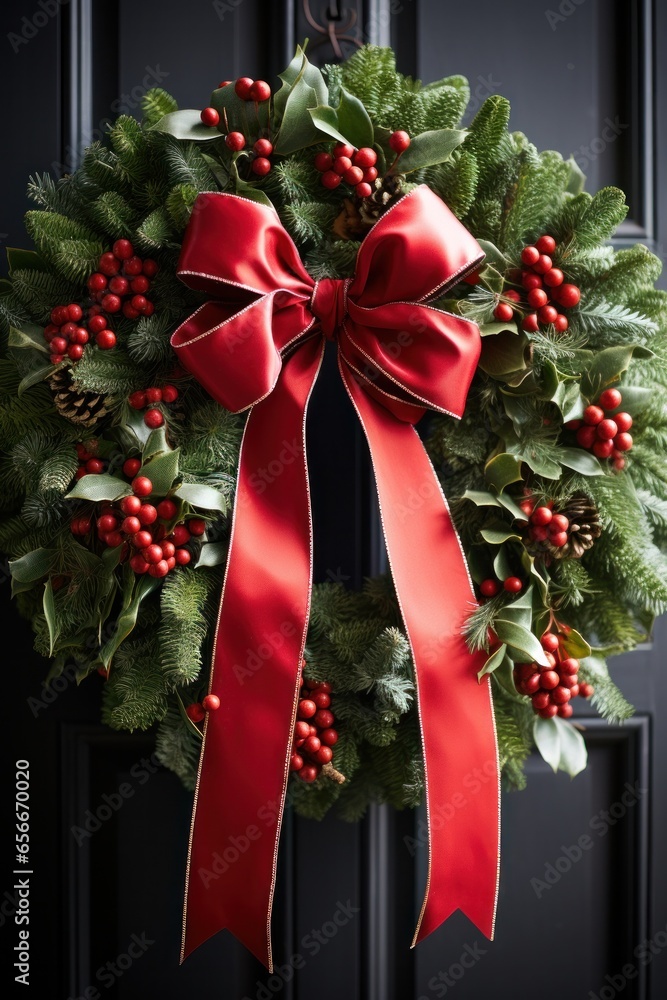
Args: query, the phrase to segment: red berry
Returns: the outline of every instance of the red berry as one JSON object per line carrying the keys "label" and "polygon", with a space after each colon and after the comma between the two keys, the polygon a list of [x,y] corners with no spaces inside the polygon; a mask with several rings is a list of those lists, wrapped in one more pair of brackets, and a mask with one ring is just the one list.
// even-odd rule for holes
{"label": "red berry", "polygon": [[133,571],[138,574],[143,574],[147,572],[149,568],[149,564],[146,562],[141,554],[137,553],[129,559],[129,564]]}
{"label": "red berry", "polygon": [[169,541],[162,541],[161,546],[163,551],[163,555],[167,560],[174,556],[176,551],[175,547],[173,543]]}
{"label": "red berry", "polygon": [[536,332],[538,329],[538,320],[537,313],[531,313],[524,316],[521,325],[523,330],[527,332]]}
{"label": "red berry", "polygon": [[202,706],[205,711],[213,711],[217,710],[220,706],[220,700],[218,696],[214,694],[207,694],[202,700]]}
{"label": "red berry", "polygon": [[141,467],[141,461],[137,458],[127,458],[123,465],[123,472],[126,477],[133,478],[138,472]]}
{"label": "red berry", "polygon": [[537,526],[531,527],[530,531],[530,535],[532,539],[538,542],[542,542],[546,540],[548,536],[548,530],[545,526],[541,526]]}
{"label": "red berry", "polygon": [[626,432],[633,426],[633,418],[627,412],[618,412],[613,418],[617,426],[619,432]]}
{"label": "red berry", "polygon": [[[372,185],[378,177],[378,171],[376,167],[369,167],[364,170],[363,181]],[[479,282],[479,276],[478,272],[473,272],[473,274],[467,276],[464,280],[468,281],[476,274]]]}
{"label": "red berry", "polygon": [[118,312],[121,308],[122,304],[119,296],[115,294],[107,294],[102,297],[101,304],[105,311],[112,314]]}
{"label": "red berry", "polygon": [[540,254],[552,254],[556,248],[556,241],[551,235],[543,235],[536,241],[535,246]]}
{"label": "red berry", "polygon": [[271,171],[271,161],[264,157],[256,157],[252,162],[251,167],[251,171],[258,176],[265,176]]}
{"label": "red berry", "polygon": [[542,671],[540,675],[540,685],[545,690],[551,690],[556,688],[559,684],[560,679],[557,672],[551,669]]}
{"label": "red berry", "polygon": [[109,290],[115,295],[121,296],[126,295],[129,289],[129,283],[127,278],[118,275],[113,277],[109,283]]}
{"label": "red berry", "polygon": [[[333,171],[340,175],[345,175],[348,170],[352,168],[352,162],[350,158],[346,156],[338,156],[333,163]],[[359,181],[363,175],[362,171]]]}
{"label": "red berry", "polygon": [[520,509],[528,516],[530,517],[535,507],[534,501],[530,499],[526,499],[521,501],[519,505]]}
{"label": "red berry", "polygon": [[136,310],[140,313],[143,313],[147,304],[147,299],[142,295],[134,295],[130,301],[132,308]]}
{"label": "red berry", "polygon": [[546,525],[551,522],[553,515],[552,510],[546,506],[540,506],[535,509],[532,514],[530,519],[532,524],[541,525]]}
{"label": "red berry", "polygon": [[333,756],[333,752],[329,746],[321,746],[319,750],[313,755],[315,760],[320,764],[325,764],[331,762]]}
{"label": "red berry", "polygon": [[313,735],[306,738],[306,739],[303,745],[303,750],[310,754],[314,754],[319,750],[321,746],[321,742],[318,737]]}
{"label": "red berry", "polygon": [[567,317],[563,314],[558,314],[554,322],[554,325],[557,332],[564,332],[568,329],[569,325],[569,321]]}
{"label": "red berry", "polygon": [[205,713],[202,707],[199,703],[194,703],[186,706],[186,713],[188,717],[192,722],[197,723],[203,720],[205,716]]}
{"label": "red berry", "polygon": [[141,508],[142,504],[141,500],[138,496],[130,495],[122,498],[120,502],[120,510],[126,515],[136,515]]}
{"label": "red berry", "polygon": [[567,532],[563,531],[550,534],[549,539],[550,543],[556,548],[560,548],[566,545],[568,540],[568,536]]}
{"label": "red berry", "polygon": [[619,451],[623,452],[628,451],[632,448],[633,442],[632,436],[628,433],[623,432],[616,435],[613,442],[615,448]]}
{"label": "red berry", "polygon": [[214,108],[209,106],[203,109],[200,114],[200,118],[203,124],[210,127],[214,127],[219,124],[220,118],[218,111]]}
{"label": "red berry", "polygon": [[94,272],[89,278],[87,284],[88,288],[92,291],[99,291],[103,289],[107,286],[107,277],[103,274],[99,272]]}
{"label": "red berry", "polygon": [[331,702],[331,698],[329,694],[318,689],[313,695],[312,698],[319,709],[324,709],[329,708]]}
{"label": "red berry", "polygon": [[541,679],[541,673],[535,672],[523,682],[524,693],[530,696],[534,694],[540,689]]}
{"label": "red berry", "polygon": [[87,344],[89,340],[89,332],[83,327],[77,327],[74,332],[70,337],[70,342],[74,344],[83,345]]}
{"label": "red berry", "polygon": [[82,319],[83,313],[81,306],[75,303],[70,303],[66,308],[67,320],[77,323]]}
{"label": "red berry", "polygon": [[540,690],[532,696],[532,703],[533,707],[536,711],[540,711],[548,706],[550,702],[550,696],[548,692],[544,690]]}
{"label": "red berry", "polygon": [[331,727],[336,719],[334,715],[329,709],[319,709],[314,718],[315,725],[320,729],[327,729]]}
{"label": "red berry", "polygon": [[516,593],[521,591],[523,585],[521,579],[514,576],[510,576],[504,580],[503,586],[505,590],[512,593]]}
{"label": "red berry", "polygon": [[229,80],[224,80],[218,83],[218,89],[220,89],[229,85],[233,82]]}
{"label": "red berry", "polygon": [[501,302],[495,307],[493,315],[499,322],[507,322],[513,319],[514,312],[511,306],[506,303]]}
{"label": "red berry", "polygon": [[540,251],[533,245],[524,247],[521,253],[521,260],[526,266],[532,267],[538,260],[540,256]]}
{"label": "red berry", "polygon": [[267,138],[260,138],[254,143],[253,150],[258,156],[269,157],[273,152],[273,145]]}
{"label": "red berry", "polygon": [[567,687],[558,685],[552,692],[551,697],[552,702],[558,705],[562,705],[568,702],[571,697],[571,691]]}
{"label": "red berry", "polygon": [[410,137],[406,131],[398,130],[392,133],[389,138],[389,145],[392,150],[397,153],[401,153],[409,147],[411,143]]}
{"label": "red berry", "polygon": [[67,310],[67,306],[57,306],[52,309],[50,315],[51,323],[58,327],[59,327],[68,321]]}
{"label": "red berry", "polygon": [[558,290],[558,301],[564,308],[569,308],[577,305],[581,297],[579,288],[573,284],[562,284]]}
{"label": "red berry", "polygon": [[250,100],[250,91],[254,82],[251,78],[245,77],[241,77],[236,80],[234,89],[237,96],[242,100]]}
{"label": "red berry", "polygon": [[317,713],[317,707],[313,701],[309,699],[303,699],[299,701],[298,708],[298,716],[303,719],[312,718]]}
{"label": "red berry", "polygon": [[558,706],[558,710],[557,712],[558,716],[563,718],[567,718],[571,717],[573,713],[573,709],[571,704],[567,703]]}
{"label": "red berry", "polygon": [[144,408],[147,402],[145,393],[142,391],[136,391],[128,397],[128,404],[133,408],[139,410]]}
{"label": "red berry", "polygon": [[481,594],[486,597],[494,597],[499,591],[500,587],[497,580],[489,578],[481,582],[480,587]]}
{"label": "red berry", "polygon": [[267,82],[260,80],[256,80],[249,89],[249,95],[252,100],[256,102],[263,102],[268,100],[271,95],[271,90],[270,86]]}
{"label": "red berry", "polygon": [[179,392],[175,386],[168,384],[162,388],[162,401],[168,404],[174,402],[178,398]]}
{"label": "red berry", "polygon": [[67,350],[68,344],[67,340],[63,337],[60,336],[52,338],[50,346],[53,353],[63,353]]}
{"label": "red berry", "polygon": [[550,703],[543,709],[538,712],[539,716],[543,718],[553,718],[559,711],[558,707],[554,704]]}
{"label": "red berry", "polygon": [[134,250],[132,243],[126,239],[118,239],[113,245],[113,253],[119,260],[126,260],[133,256]]}
{"label": "red berry", "polygon": [[297,772],[300,779],[307,783],[313,783],[317,778],[319,776],[320,770],[319,766],[315,765],[308,765],[306,764]]}
{"label": "red berry", "polygon": [[348,143],[339,142],[334,146],[333,151],[334,159],[343,156],[351,159],[355,153],[355,147]]}
{"label": "red berry", "polygon": [[126,516],[121,524],[121,529],[125,534],[134,535],[141,529],[141,523],[138,517],[134,516]]}
{"label": "red berry", "polygon": [[109,252],[102,254],[99,261],[99,271],[108,276],[112,276],[119,273],[121,266],[120,262],[113,253]]}
{"label": "red berry", "polygon": [[203,535],[206,529],[206,522],[202,519],[190,519],[187,523],[187,528],[192,536],[199,536]]}
{"label": "red berry", "polygon": [[553,324],[558,316],[557,310],[554,306],[549,304],[541,307],[538,311],[538,317],[541,323],[548,324]]}
{"label": "red berry", "polygon": [[551,267],[551,269],[544,274],[544,282],[548,287],[554,288],[562,284],[564,280],[564,275],[561,269]]}
{"label": "red berry", "polygon": [[554,531],[566,531],[569,527],[569,520],[564,514],[553,514],[550,525],[550,529]]}
{"label": "red berry", "polygon": [[239,151],[245,147],[246,143],[245,136],[240,132],[234,131],[227,134],[225,138],[225,143],[230,150]]}
{"label": "red berry", "polygon": [[534,309],[539,309],[547,304],[548,300],[547,294],[543,288],[532,288],[527,295],[527,303]]}
{"label": "red berry", "polygon": [[102,315],[94,315],[88,321],[88,328],[91,333],[96,334],[107,328],[107,319]]}
{"label": "red berry", "polygon": [[118,525],[118,519],[111,514],[102,514],[97,521],[97,527],[100,532],[108,533],[114,531]]}
{"label": "red berry", "polygon": [[374,149],[370,147],[362,147],[354,153],[352,159],[354,165],[365,169],[370,167],[374,167],[377,161],[377,155]]}
{"label": "red berry", "polygon": [[594,688],[591,684],[587,683],[582,683],[579,688],[579,692],[580,696],[587,699],[587,698],[591,697],[594,692]]}
{"label": "red berry", "polygon": [[141,509],[138,512],[138,517],[142,525],[149,525],[155,522],[158,516],[156,507],[151,504],[142,501]]}
{"label": "red berry", "polygon": [[543,283],[541,277],[533,272],[527,271],[522,273],[521,279],[523,287],[527,290],[531,290],[537,288],[541,288]]}
{"label": "red berry", "polygon": [[613,410],[620,406],[622,399],[622,394],[617,388],[610,388],[603,391],[600,396],[598,402],[600,406],[607,410]]}
{"label": "red berry", "polygon": [[355,189],[355,194],[360,198],[368,198],[372,193],[372,188],[370,184],[364,181],[364,182],[356,184]]}
{"label": "red berry", "polygon": [[304,765],[304,759],[297,753],[295,752],[291,754],[290,761],[290,771],[298,771],[302,769]]}
{"label": "red berry", "polygon": [[344,172],[343,179],[348,185],[355,186],[363,181],[363,170],[359,167],[355,166],[351,166]]}
{"label": "red berry", "polygon": [[314,165],[318,171],[323,172],[330,170],[333,164],[333,156],[327,152],[319,152],[314,158]]}
{"label": "red berry", "polygon": [[307,738],[310,734],[310,727],[308,723],[304,721],[297,721],[295,724],[294,734],[295,738],[302,739]]}
{"label": "red berry", "polygon": [[132,483],[132,487],[134,494],[140,497],[148,496],[153,491],[153,485],[150,479],[145,476],[137,476]]}
{"label": "red berry", "polygon": [[567,687],[571,692],[571,697],[576,697],[579,691],[578,679],[576,674],[572,675],[564,673],[561,673],[561,685]]}
{"label": "red berry", "polygon": [[146,530],[140,530],[134,535],[133,542],[137,548],[145,549],[152,544],[153,540],[151,533]]}
{"label": "red berry", "polygon": [[[125,275],[134,276],[141,274],[144,269],[144,264],[141,259],[141,258],[135,255],[126,261],[123,268]],[[146,271],[147,275],[150,272]]]}
{"label": "red berry", "polygon": [[158,504],[157,509],[157,514],[161,519],[170,520],[176,515],[177,509],[176,505],[171,499],[165,499]]}
{"label": "red berry", "polygon": [[150,565],[148,572],[148,574],[156,578],[161,578],[167,575],[170,567],[167,560],[162,559],[158,563]]}
{"label": "red berry", "polygon": [[609,440],[596,440],[593,444],[593,453],[600,459],[607,459],[611,456],[614,449],[613,442]]}
{"label": "red berry", "polygon": [[552,269],[552,262],[551,257],[545,254],[540,254],[537,261],[533,264],[533,268],[537,274],[544,274]]}
{"label": "red berry", "polygon": [[559,645],[558,637],[554,633],[548,632],[541,637],[541,644],[544,649],[553,653],[558,649]]}
{"label": "red berry", "polygon": [[324,187],[330,189],[334,189],[342,183],[342,178],[339,174],[332,170],[328,170],[322,174],[321,182]]}
{"label": "red berry", "polygon": [[569,657],[562,660],[559,665],[559,670],[564,674],[569,674],[573,675],[577,673],[580,667],[580,663],[579,660],[573,657]]}
{"label": "red berry", "polygon": [[336,744],[338,740],[338,731],[330,727],[329,726],[319,733],[321,743],[327,746],[332,746]]}
{"label": "red berry", "polygon": [[150,282],[145,275],[141,274],[131,280],[130,285],[131,291],[136,294],[145,294],[150,288]]}
{"label": "red berry", "polygon": [[595,427],[586,425],[579,428],[576,433],[576,439],[578,444],[583,448],[588,449],[592,448],[593,444],[597,439]]}
{"label": "red berry", "polygon": [[584,423],[593,426],[598,425],[604,418],[604,412],[600,407],[591,405],[584,410],[583,417]]}
{"label": "red berry", "polygon": [[609,418],[605,418],[596,425],[596,432],[599,438],[603,440],[612,440],[618,434],[618,428],[616,422]]}
{"label": "red berry", "polygon": [[158,564],[163,558],[163,552],[161,546],[153,543],[146,547],[145,548],[143,554],[146,561],[152,564]]}
{"label": "red berry", "polygon": [[189,550],[184,548],[178,548],[175,552],[174,557],[177,565],[187,565],[191,560],[191,554]]}
{"label": "red berry", "polygon": [[170,537],[177,547],[185,545],[190,539],[191,535],[188,529],[184,525],[180,524],[174,527]]}
{"label": "red berry", "polygon": [[90,458],[86,463],[86,469],[87,473],[92,474],[99,474],[103,471],[104,467],[104,463],[100,460],[95,458]]}
{"label": "red berry", "polygon": [[156,429],[162,426],[165,423],[164,416],[160,410],[153,408],[146,411],[143,418],[145,425],[152,429]]}

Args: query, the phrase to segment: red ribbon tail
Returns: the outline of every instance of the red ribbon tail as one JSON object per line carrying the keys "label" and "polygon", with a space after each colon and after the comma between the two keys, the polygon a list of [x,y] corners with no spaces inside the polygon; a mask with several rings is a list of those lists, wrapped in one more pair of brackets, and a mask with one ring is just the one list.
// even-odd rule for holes
{"label": "red ribbon tail", "polygon": [[323,342],[312,339],[302,344],[284,365],[273,393],[253,408],[248,418],[241,453],[232,536],[216,634],[209,690],[220,698],[220,708],[207,717],[194,805],[186,881],[182,959],[223,927],[228,929],[265,965],[272,970],[270,927],[278,845],[285,800],[291,744],[310,603],[312,579],[312,537],[308,477],[305,455],[305,420],[308,401],[321,364]]}
{"label": "red ribbon tail", "polygon": [[425,897],[413,944],[430,934],[457,909],[461,909],[489,939],[493,937],[499,874],[500,793],[498,753],[489,678],[476,679],[485,657],[469,653],[463,634],[464,622],[476,605],[465,558],[435,472],[413,426],[400,421],[363,389],[339,359],[342,378],[365,431],[372,458],[388,555],[396,590],[413,655],[424,759],[428,834],[428,871]]}

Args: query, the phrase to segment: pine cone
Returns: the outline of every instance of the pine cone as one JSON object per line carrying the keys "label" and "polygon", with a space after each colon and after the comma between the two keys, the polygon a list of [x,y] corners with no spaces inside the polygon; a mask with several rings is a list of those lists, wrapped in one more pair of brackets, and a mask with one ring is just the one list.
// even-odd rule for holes
{"label": "pine cone", "polygon": [[88,428],[92,427],[106,415],[105,397],[98,394],[76,389],[69,368],[61,368],[47,380],[54,397],[55,406],[59,413],[72,423]]}
{"label": "pine cone", "polygon": [[359,207],[361,218],[366,225],[372,226],[393,202],[403,194],[402,190],[405,179],[405,175],[397,174],[375,179],[373,192],[369,198],[362,199]]}
{"label": "pine cone", "polygon": [[568,541],[562,548],[556,548],[547,542],[545,546],[551,557],[555,559],[572,558],[581,558],[585,551],[589,550],[602,532],[597,509],[590,499],[584,493],[576,493],[570,499],[558,512],[564,514],[570,522],[568,533]]}

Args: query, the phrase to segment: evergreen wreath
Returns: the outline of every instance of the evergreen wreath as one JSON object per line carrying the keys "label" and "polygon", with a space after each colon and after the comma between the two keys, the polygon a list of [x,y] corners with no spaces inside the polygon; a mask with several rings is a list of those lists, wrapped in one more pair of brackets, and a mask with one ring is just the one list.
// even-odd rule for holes
{"label": "evergreen wreath", "polygon": [[[226,554],[243,418],[223,410],[176,362],[168,336],[203,300],[174,277],[181,241],[195,198],[205,190],[232,191],[275,206],[313,278],[351,276],[360,242],[383,211],[418,183],[429,185],[480,242],[487,260],[437,305],[478,322],[484,346],[463,419],[432,417],[426,443],[441,477],[481,601],[466,626],[470,648],[488,650],[503,775],[508,786],[522,787],[524,762],[534,743],[553,767],[576,774],[587,761],[582,736],[570,722],[573,697],[584,696],[612,723],[628,718],[633,710],[610,678],[605,659],[646,639],[654,616],[667,609],[667,339],[667,294],[654,288],[662,263],[642,245],[616,252],[607,243],[627,211],[622,191],[607,187],[591,197],[576,164],[552,151],[539,153],[522,133],[508,131],[509,102],[489,96],[466,129],[459,126],[470,96],[466,79],[456,75],[425,86],[397,72],[391,50],[368,46],[341,65],[314,68],[299,48],[275,95],[264,81],[224,81],[204,111],[180,111],[165,90],[151,90],[143,101],[143,123],[122,115],[110,129],[108,143],[93,143],[76,172],[57,181],[47,175],[31,178],[26,226],[36,250],[8,250],[10,278],[0,288],[2,334],[0,433],[6,454],[0,462],[0,546],[8,555],[19,612],[33,623],[36,650],[52,660],[48,681],[75,664],[78,680],[103,673],[102,718],[113,729],[156,729],[157,756],[192,788],[202,738],[198,724],[217,699],[203,697]],[[314,588],[304,672],[302,731],[297,731],[290,798],[300,814],[320,818],[335,802],[340,816],[357,820],[372,799],[403,807],[420,803],[423,776],[410,653],[390,578],[377,576],[358,593],[328,582]],[[320,751],[307,756],[303,742],[317,732]]]}

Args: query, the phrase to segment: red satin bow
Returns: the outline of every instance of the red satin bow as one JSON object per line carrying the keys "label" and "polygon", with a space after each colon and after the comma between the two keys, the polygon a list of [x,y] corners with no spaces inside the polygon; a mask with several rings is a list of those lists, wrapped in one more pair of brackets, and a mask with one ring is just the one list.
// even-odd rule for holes
{"label": "red satin bow", "polygon": [[185,237],[178,274],[189,286],[214,295],[173,334],[172,343],[184,364],[215,399],[232,412],[251,408],[242,445],[230,550],[215,640],[210,690],[221,698],[221,709],[207,716],[191,830],[182,958],[222,927],[228,928],[271,970],[270,923],[278,848],[312,584],[312,532],[305,448],[305,415],[327,338],[337,342],[340,374],[365,431],[373,462],[390,565],[413,655],[424,753],[429,843],[426,894],[413,944],[433,931],[458,907],[492,938],[497,894],[499,819],[497,747],[488,679],[476,680],[483,657],[469,654],[461,628],[475,601],[465,560],[435,474],[413,426],[427,407],[460,417],[480,352],[479,331],[474,324],[423,303],[460,279],[484,257],[478,244],[436,195],[422,185],[398,201],[373,227],[360,246],[354,278],[312,280],[274,210],[230,194],[200,194]]}

